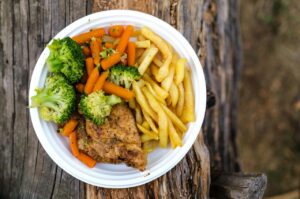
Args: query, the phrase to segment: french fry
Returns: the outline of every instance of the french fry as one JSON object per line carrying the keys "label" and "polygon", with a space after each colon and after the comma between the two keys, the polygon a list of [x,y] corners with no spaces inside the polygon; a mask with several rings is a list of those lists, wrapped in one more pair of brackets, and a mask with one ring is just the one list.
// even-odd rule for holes
{"label": "french fry", "polygon": [[131,109],[135,109],[136,106],[135,99],[133,98],[128,101],[129,106]]}
{"label": "french fry", "polygon": [[152,75],[157,79],[156,77],[157,77],[159,70],[159,69],[153,62],[150,66],[150,70]]}
{"label": "french fry", "polygon": [[136,100],[144,111],[148,114],[149,114],[152,119],[155,120],[157,119],[156,113],[151,109],[148,103],[141,90],[135,81],[134,83],[133,81],[133,91],[135,92]]}
{"label": "french fry", "polygon": [[141,31],[140,30],[140,35],[137,36],[137,40],[139,41],[143,41],[146,40],[144,36],[141,35]]}
{"label": "french fry", "polygon": [[179,55],[175,52],[173,52],[172,59],[171,63],[175,65],[176,65],[177,62],[179,58]]}
{"label": "french fry", "polygon": [[169,132],[168,130],[169,134],[169,137],[171,142],[172,148],[176,148],[178,146],[182,146],[182,141],[175,128],[170,120],[169,121],[169,127],[168,125],[169,129],[168,128]]}
{"label": "french fry", "polygon": [[160,67],[164,64],[161,62],[161,59],[160,61],[156,55],[153,60],[154,63],[159,67]]}
{"label": "french fry", "polygon": [[187,128],[181,120],[166,106],[162,104],[161,103],[161,107],[162,107],[164,111],[173,123],[173,124],[179,128],[179,130],[184,132],[188,129]]}
{"label": "french fry", "polygon": [[159,103],[155,98],[148,90],[145,86],[142,90],[146,97],[152,109],[155,110],[158,115],[159,136],[159,143],[160,147],[167,147],[168,141],[168,118],[165,112],[161,109],[161,105]]}
{"label": "french fry", "polygon": [[154,137],[155,136],[151,136],[147,134],[143,134],[142,133],[141,138],[142,143],[147,142],[151,140],[158,140],[158,136]]}
{"label": "french fry", "polygon": [[179,93],[178,89],[174,82],[172,82],[172,83],[169,94],[171,98],[171,103],[172,107],[175,107],[178,101]]}
{"label": "french fry", "polygon": [[194,95],[191,80],[190,74],[186,67],[185,71],[185,74],[183,83],[185,96],[184,102],[184,106],[183,108],[184,110],[181,116],[181,120],[185,123],[191,122],[195,121],[194,104]]}
{"label": "french fry", "polygon": [[143,146],[143,150],[145,153],[149,153],[153,151],[157,146],[157,141],[152,140],[150,141],[144,142],[142,148]]}
{"label": "french fry", "polygon": [[136,106],[135,109],[135,115],[136,121],[139,125],[140,124],[144,121],[143,120],[141,109],[139,106]]}
{"label": "french fry", "polygon": [[138,68],[139,72],[139,73],[143,75],[146,70],[152,61],[154,57],[157,53],[158,52],[158,48],[149,48],[144,52],[145,56],[144,59],[143,59]]}
{"label": "french fry", "polygon": [[169,94],[163,89],[154,81],[153,81],[149,75],[145,74],[144,73],[143,79],[149,83],[150,83],[152,87],[156,94],[157,95],[161,97],[163,99],[167,98]]}
{"label": "french fry", "polygon": [[135,29],[137,30],[134,30],[132,35],[130,36],[134,37],[138,37],[142,35],[140,35],[141,33],[140,29]]}
{"label": "french fry", "polygon": [[[136,49],[136,60],[137,60],[142,56],[145,50],[146,49]],[[136,61],[136,62],[137,62],[138,61]]]}
{"label": "french fry", "polygon": [[160,82],[166,77],[169,72],[169,66],[171,62],[172,58],[172,54],[168,45],[164,40],[149,29],[149,28],[144,27],[142,28],[141,29],[141,34],[146,38],[153,42],[159,49],[162,52],[164,60],[163,65],[160,67],[159,72],[157,78],[158,81]]}
{"label": "french fry", "polygon": [[173,81],[174,75],[175,70],[174,65],[170,65],[170,68],[169,73],[166,78],[162,81],[161,85],[164,90],[168,92],[169,91]]}
{"label": "french fry", "polygon": [[150,126],[148,122],[145,120],[144,120],[141,125],[143,125],[141,126],[148,130],[150,130]]}
{"label": "french fry", "polygon": [[172,102],[171,96],[169,95],[166,100],[166,104],[169,106],[171,106]]}
{"label": "french fry", "polygon": [[147,129],[141,125],[137,124],[138,129],[144,134],[149,136],[150,137],[154,138],[152,139],[157,139],[158,141],[158,134]]}
{"label": "french fry", "polygon": [[150,40],[145,40],[143,41],[137,41],[135,42],[136,48],[150,48],[151,43]]}
{"label": "french fry", "polygon": [[156,133],[158,134],[158,130],[154,122],[150,116],[144,111],[142,110],[143,115],[145,120],[149,125],[151,130]]}
{"label": "french fry", "polygon": [[184,73],[185,69],[186,59],[184,58],[182,58],[178,60],[175,66],[175,81],[176,85],[178,85],[182,82],[184,78]]}
{"label": "french fry", "polygon": [[145,82],[145,84],[148,89],[153,96],[161,103],[165,104],[166,103],[164,99],[162,98],[160,98],[162,97],[156,94],[156,93],[149,82]]}
{"label": "french fry", "polygon": [[184,97],[185,99],[184,90],[183,83],[180,83],[178,86],[179,96],[177,105],[176,110],[177,117],[178,116],[180,117],[182,115],[184,103]]}

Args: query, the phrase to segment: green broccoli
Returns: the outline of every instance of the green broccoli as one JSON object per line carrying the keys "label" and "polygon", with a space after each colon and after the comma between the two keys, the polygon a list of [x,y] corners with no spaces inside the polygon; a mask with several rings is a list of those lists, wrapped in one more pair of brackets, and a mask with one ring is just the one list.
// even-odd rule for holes
{"label": "green broccoli", "polygon": [[96,91],[87,96],[86,95],[82,96],[82,97],[79,104],[79,111],[83,113],[85,117],[93,121],[95,124],[100,125],[104,123],[105,122],[105,118],[110,115],[111,110],[112,106],[121,102],[121,98],[118,97],[114,95],[104,95],[103,91]]}
{"label": "green broccoli", "polygon": [[79,44],[78,44],[69,37],[66,37],[62,39],[54,39],[53,41],[48,47],[50,51],[50,54],[47,60],[48,67],[50,72],[59,73],[59,72],[65,75],[65,76],[72,84],[77,82],[80,80],[84,73],[84,56],[81,48]]}
{"label": "green broccoli", "polygon": [[118,85],[125,86],[125,88],[129,89],[133,81],[141,78],[141,74],[139,73],[138,68],[132,66],[128,66],[120,65],[121,64],[114,66],[110,69],[110,72],[108,78],[109,80]]}
{"label": "green broccoli", "polygon": [[63,75],[59,74],[53,74],[47,77],[46,82],[44,88],[37,88],[36,91],[37,94],[31,98],[32,102],[31,107],[38,107],[41,117],[46,121],[52,121],[58,124],[61,124],[68,120],[75,108],[76,97],[75,90],[72,85],[70,85]]}

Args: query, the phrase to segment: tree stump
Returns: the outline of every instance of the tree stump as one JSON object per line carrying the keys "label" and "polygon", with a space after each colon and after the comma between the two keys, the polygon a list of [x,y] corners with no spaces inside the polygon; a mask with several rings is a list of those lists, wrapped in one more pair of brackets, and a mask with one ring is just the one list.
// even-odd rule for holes
{"label": "tree stump", "polygon": [[[236,115],[238,84],[241,65],[241,52],[239,28],[238,23],[237,4],[236,0],[93,0],[82,0],[78,1],[62,0],[17,0],[11,1],[1,0],[0,41],[0,73],[1,77],[0,84],[0,115],[0,147],[0,198],[135,198],[208,198],[211,184],[210,173],[210,167],[213,173],[223,171],[238,171],[237,152],[235,141],[236,131]],[[207,110],[203,127],[194,145],[187,155],[178,165],[165,175],[154,181],[143,186],[127,189],[106,189],[88,185],[72,177],[59,168],[47,155],[39,143],[32,127],[27,106],[29,83],[34,66],[38,57],[51,38],[67,25],[79,18],[91,13],[110,9],[132,9],[148,13],[158,17],[169,23],[176,28],[187,38],[197,53],[204,68],[208,88],[214,94],[208,93],[208,107],[214,106]]]}

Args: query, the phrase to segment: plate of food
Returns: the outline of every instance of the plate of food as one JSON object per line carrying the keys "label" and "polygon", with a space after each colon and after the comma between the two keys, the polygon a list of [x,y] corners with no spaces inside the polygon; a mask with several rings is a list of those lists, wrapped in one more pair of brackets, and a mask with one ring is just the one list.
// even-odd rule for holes
{"label": "plate of food", "polygon": [[41,54],[34,69],[31,80],[29,94],[30,114],[34,129],[41,144],[45,150],[58,166],[76,178],[92,185],[109,188],[126,188],[141,185],[156,179],[170,170],[183,158],[192,146],[198,135],[203,121],[206,105],[206,87],[202,67],[194,50],[183,36],[175,29],[164,21],[150,15],[136,11],[124,10],[112,10],[92,14],[79,19],[65,28],[52,39]]}

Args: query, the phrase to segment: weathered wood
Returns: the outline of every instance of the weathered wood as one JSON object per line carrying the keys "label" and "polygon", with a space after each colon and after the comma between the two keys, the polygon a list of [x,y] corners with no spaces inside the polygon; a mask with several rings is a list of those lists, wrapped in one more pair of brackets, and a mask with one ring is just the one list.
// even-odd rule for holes
{"label": "weathered wood", "polygon": [[76,198],[84,198],[84,184],[64,172],[48,157],[38,141],[32,127],[27,106],[28,102],[28,95],[29,83],[32,71],[38,57],[50,39],[69,23],[87,14],[87,6],[86,2],[53,0],[53,1],[28,0],[9,1],[3,0],[1,3],[1,21],[0,64],[1,68],[0,91],[1,95],[0,102],[1,111],[0,120],[0,151],[0,198]]}
{"label": "weathered wood", "polygon": [[212,198],[229,199],[236,199],[240,198],[247,199],[261,199],[263,196],[267,183],[267,179],[266,175],[262,174],[254,174],[226,173],[228,174],[223,173],[222,174],[214,179],[213,180],[211,187],[211,196]]}
{"label": "weathered wood", "polygon": [[[210,158],[212,165],[212,171],[230,171],[239,170],[236,158],[236,145],[235,147],[237,91],[241,61],[237,11],[237,0],[93,0],[80,0],[76,1],[66,0],[0,0],[0,73],[1,77],[0,82],[0,160],[0,198],[144,198],[208,198],[210,181]],[[209,95],[208,107],[215,105],[207,111],[203,129],[200,133],[193,147],[182,161],[172,170],[160,178],[143,186],[130,189],[115,190],[99,188],[85,184],[72,177],[63,171],[48,157],[38,141],[32,127],[27,107],[29,82],[33,68],[38,57],[45,46],[55,34],[76,19],[90,13],[109,9],[130,9],[143,11],[159,17],[177,28],[189,41],[199,56],[201,62],[204,67],[208,88],[215,94],[215,98]],[[209,147],[210,157],[209,157],[206,145]]]}

